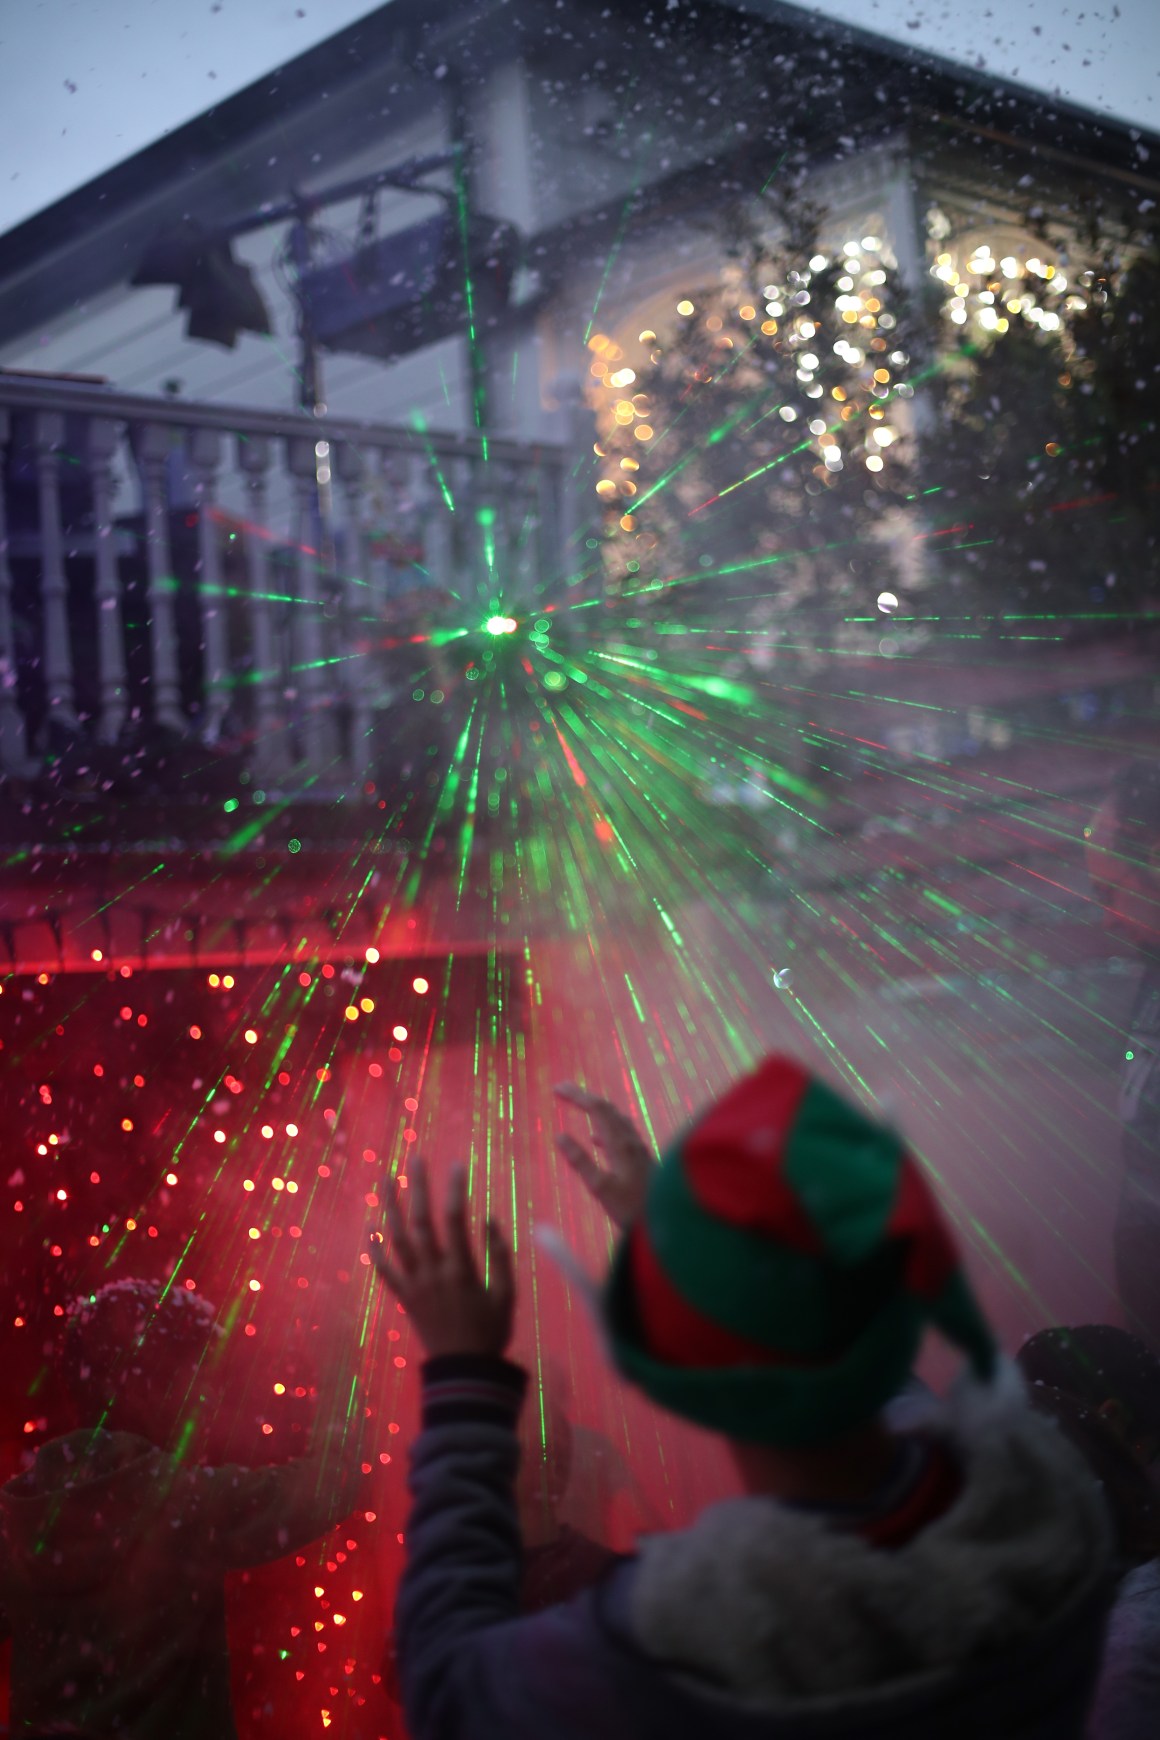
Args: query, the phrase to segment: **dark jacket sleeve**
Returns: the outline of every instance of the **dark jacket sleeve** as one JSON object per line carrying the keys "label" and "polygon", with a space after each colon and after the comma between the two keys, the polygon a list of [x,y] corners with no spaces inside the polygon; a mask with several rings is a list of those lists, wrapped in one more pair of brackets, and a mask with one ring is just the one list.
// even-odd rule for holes
{"label": "dark jacket sleeve", "polygon": [[433,1711],[447,1688],[448,1668],[468,1637],[518,1617],[521,1550],[514,1491],[519,1452],[516,1428],[527,1376],[505,1360],[452,1355],[427,1361],[423,1369],[423,1424],[411,1451],[410,1489],[412,1501],[406,1537],[407,1560],[399,1591],[396,1619],[398,1658],[404,1707],[416,1740],[444,1729],[433,1724]]}
{"label": "dark jacket sleeve", "polygon": [[1128,1574],[1122,1582],[1109,1621],[1101,1669],[1088,1729],[1091,1740],[1146,1740],[1155,1733],[1160,1702],[1160,1561],[1154,1560]]}
{"label": "dark jacket sleeve", "polygon": [[650,1667],[606,1625],[604,1593],[634,1567],[626,1560],[595,1588],[532,1616],[520,1616],[522,1553],[513,1489],[519,1454],[516,1423],[526,1380],[521,1370],[503,1361],[460,1357],[429,1361],[424,1368],[423,1427],[412,1448],[406,1568],[401,1582],[396,1617],[399,1676],[407,1721],[413,1740],[587,1740],[642,1740],[655,1677]]}

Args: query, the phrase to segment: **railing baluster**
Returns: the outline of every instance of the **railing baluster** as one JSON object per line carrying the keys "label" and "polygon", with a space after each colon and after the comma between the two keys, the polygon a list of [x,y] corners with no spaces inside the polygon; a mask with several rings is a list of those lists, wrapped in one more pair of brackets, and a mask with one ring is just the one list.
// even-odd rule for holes
{"label": "railing baluster", "polygon": [[44,627],[44,675],[50,724],[58,722],[73,730],[77,728],[71,644],[67,605],[67,582],[64,565],[60,495],[59,454],[64,442],[64,418],[57,413],[43,413],[35,418],[35,442],[38,483]]}
{"label": "railing baluster", "polygon": [[448,521],[450,549],[450,586],[472,609],[478,594],[480,551],[474,508],[473,471],[474,457],[459,456],[449,462],[444,462],[443,471],[449,482],[456,510]]}
{"label": "railing baluster", "polygon": [[155,721],[169,730],[183,732],[187,725],[181,709],[176,610],[177,582],[173,567],[170,543],[166,489],[167,462],[172,450],[170,427],[162,424],[146,424],[139,430],[138,457],[143,479],[150,623],[152,712]]}
{"label": "railing baluster", "polygon": [[423,546],[422,562],[427,574],[427,586],[442,591],[459,591],[458,577],[455,571],[453,518],[444,495],[444,489],[451,483],[442,467],[443,483],[437,478],[433,462],[420,458],[416,460],[417,472],[413,492],[417,508],[416,527]]}
{"label": "railing baluster", "polygon": [[379,539],[404,544],[412,540],[406,501],[406,468],[410,461],[380,449],[374,471],[364,469],[360,498],[360,525],[363,568],[356,613],[361,641],[372,624],[382,621],[388,600],[394,591],[389,571],[393,567],[386,547],[373,554],[366,519],[368,505],[374,517],[372,531]]}
{"label": "railing baluster", "polygon": [[[0,771],[16,774],[27,773],[29,769],[25,724],[18,705],[17,688],[17,654],[12,608],[12,578],[9,560],[6,506],[4,489],[0,486]],[[0,479],[4,474],[4,458],[11,431],[9,413],[0,409]]]}
{"label": "railing baluster", "polygon": [[280,778],[288,765],[289,757],[280,702],[281,673],[276,659],[274,626],[269,595],[269,568],[266,517],[266,477],[270,460],[269,444],[265,437],[238,438],[238,465],[246,477],[250,500],[250,509],[244,534],[244,544],[249,596],[248,600],[254,670],[251,677],[254,700],[254,767],[266,779]]}
{"label": "railing baluster", "polygon": [[505,468],[505,492],[502,508],[505,517],[513,588],[517,597],[529,602],[539,600],[542,576],[539,569],[540,499],[537,476],[519,471],[512,465]]}
{"label": "railing baluster", "polygon": [[394,599],[400,591],[413,590],[417,584],[433,585],[429,569],[426,518],[445,511],[440,497],[437,508],[427,489],[428,463],[422,455],[386,452],[381,455],[381,477],[387,516],[387,528],[398,543],[400,556],[408,549],[416,553],[408,560],[387,564],[397,572],[381,572],[384,598]]}
{"label": "railing baluster", "polygon": [[492,496],[497,512],[497,563],[502,558],[503,567],[501,573],[505,598],[519,597],[526,599],[527,595],[522,585],[520,569],[520,554],[525,535],[526,495],[521,479],[509,464],[497,463],[492,466]]}
{"label": "railing baluster", "polygon": [[352,443],[341,443],[333,459],[342,490],[346,524],[345,570],[342,583],[340,630],[345,660],[341,668],[344,689],[350,704],[350,755],[352,771],[358,781],[368,778],[372,764],[370,663],[360,646],[365,637],[363,619],[373,614],[364,519],[364,492],[365,466],[362,451]]}
{"label": "railing baluster", "polygon": [[469,529],[471,568],[475,584],[475,600],[482,608],[511,595],[511,572],[503,484],[496,462],[473,461],[471,465],[466,508]]}
{"label": "railing baluster", "polygon": [[[220,741],[236,709],[255,738],[264,783],[286,791],[295,748],[305,747],[297,786],[316,785],[338,749],[346,779],[369,773],[368,739],[406,660],[381,657],[390,601],[400,592],[457,594],[466,619],[491,597],[528,601],[561,567],[563,464],[509,439],[494,439],[485,465],[477,437],[411,431],[280,412],[148,399],[110,389],[0,375],[0,450],[6,419],[19,412],[31,425],[40,500],[40,526],[30,542],[43,568],[42,668],[51,725],[76,732],[78,650],[69,593],[65,440],[77,419],[92,483],[98,686],[93,735],[112,742],[122,732],[130,700],[114,485],[126,429],[143,491],[152,718],[166,728],[189,731],[181,700],[187,614],[173,557],[183,561],[168,481],[175,442],[183,438],[199,507],[196,555],[180,585],[197,584],[204,678],[197,722],[200,737]],[[26,768],[27,723],[19,699],[11,556],[6,562],[0,517],[0,769]],[[235,583],[214,498],[233,500],[236,473],[250,504],[238,558],[244,557],[247,633],[224,598],[226,582]],[[315,491],[328,485],[315,461],[328,458],[349,534],[340,575],[315,516]],[[288,448],[299,549],[293,555],[269,468],[275,446]],[[561,391],[562,421],[578,439],[584,416],[579,387]],[[302,716],[288,719],[286,622],[294,641],[294,679],[303,700]],[[593,515],[586,478],[577,475],[572,494]],[[381,480],[385,507],[371,520],[371,489]],[[584,471],[587,455],[573,440],[566,461]],[[372,526],[387,533],[381,558],[368,543]],[[573,559],[588,560],[575,541],[582,515],[572,512]],[[237,462],[221,448],[226,433],[239,440]],[[253,668],[237,668],[244,649],[253,656]]]}
{"label": "railing baluster", "polygon": [[91,473],[95,542],[94,554],[99,680],[99,702],[97,734],[100,741],[109,745],[117,741],[125,722],[127,710],[126,668],[120,593],[120,579],[112,511],[113,491],[112,464],[120,442],[119,425],[108,419],[94,418],[89,425],[88,451]]}
{"label": "railing baluster", "polygon": [[190,462],[195,476],[198,511],[198,567],[200,612],[203,634],[204,708],[201,734],[205,742],[213,745],[219,741],[232,697],[228,661],[227,607],[222,585],[219,530],[215,515],[215,487],[220,455],[220,436],[213,429],[195,428],[187,436]]}

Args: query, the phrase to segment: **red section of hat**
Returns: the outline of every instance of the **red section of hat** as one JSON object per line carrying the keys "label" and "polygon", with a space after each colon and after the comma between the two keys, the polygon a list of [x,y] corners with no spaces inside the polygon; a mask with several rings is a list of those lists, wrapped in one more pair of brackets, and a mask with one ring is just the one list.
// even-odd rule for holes
{"label": "red section of hat", "polygon": [[820,1254],[824,1247],[801,1202],[786,1179],[783,1167],[789,1136],[811,1081],[810,1074],[790,1059],[771,1057],[723,1096],[691,1130],[681,1146],[682,1167],[695,1200],[704,1211],[728,1223],[770,1236],[788,1247],[809,1254]]}
{"label": "red section of hat", "polygon": [[814,1362],[789,1356],[731,1332],[700,1313],[677,1291],[660,1265],[641,1221],[629,1233],[629,1268],[642,1345],[659,1362],[686,1368],[715,1368],[760,1365],[806,1365]]}
{"label": "red section of hat", "polygon": [[905,1281],[909,1290],[921,1299],[932,1300],[938,1297],[959,1264],[958,1254],[934,1197],[917,1165],[909,1155],[905,1155],[900,1166],[897,1192],[887,1229],[887,1236],[904,1242],[906,1246]]}

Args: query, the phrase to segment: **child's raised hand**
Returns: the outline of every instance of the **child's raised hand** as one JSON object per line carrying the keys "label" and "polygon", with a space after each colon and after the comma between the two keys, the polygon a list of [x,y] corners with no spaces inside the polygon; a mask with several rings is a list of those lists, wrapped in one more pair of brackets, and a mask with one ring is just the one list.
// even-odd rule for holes
{"label": "child's raised hand", "polygon": [[442,1244],[432,1215],[426,1167],[417,1159],[409,1167],[411,1210],[409,1225],[404,1221],[398,1187],[394,1185],[388,1200],[390,1256],[381,1234],[371,1234],[370,1253],[377,1272],[394,1293],[412,1321],[429,1357],[451,1354],[502,1355],[511,1340],[516,1292],[511,1251],[496,1221],[489,1220],[487,1228],[489,1279],[487,1286],[480,1275],[467,1226],[467,1179],[463,1166],[452,1167],[444,1210],[444,1238]]}
{"label": "child's raised hand", "polygon": [[569,1165],[618,1227],[624,1228],[641,1213],[657,1160],[629,1117],[610,1102],[592,1094],[573,1083],[563,1083],[554,1088],[557,1098],[586,1113],[591,1121],[593,1145],[603,1157],[603,1165],[569,1132],[557,1134],[557,1145]]}

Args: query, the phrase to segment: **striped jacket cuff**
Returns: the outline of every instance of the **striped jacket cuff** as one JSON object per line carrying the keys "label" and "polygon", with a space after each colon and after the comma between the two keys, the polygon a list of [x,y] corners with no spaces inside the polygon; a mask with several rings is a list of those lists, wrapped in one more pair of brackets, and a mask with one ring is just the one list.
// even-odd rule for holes
{"label": "striped jacket cuff", "polygon": [[422,1428],[467,1422],[493,1424],[514,1428],[528,1381],[523,1369],[502,1358],[483,1355],[453,1354],[430,1358],[422,1366]]}

